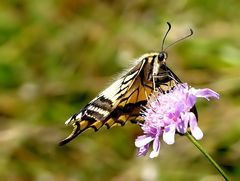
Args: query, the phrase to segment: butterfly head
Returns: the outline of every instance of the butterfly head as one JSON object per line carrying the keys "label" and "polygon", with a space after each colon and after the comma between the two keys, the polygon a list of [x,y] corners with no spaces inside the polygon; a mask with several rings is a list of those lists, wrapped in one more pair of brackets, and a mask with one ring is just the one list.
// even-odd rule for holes
{"label": "butterfly head", "polygon": [[161,51],[158,55],[158,62],[161,63],[165,63],[168,56],[167,52],[163,51]]}

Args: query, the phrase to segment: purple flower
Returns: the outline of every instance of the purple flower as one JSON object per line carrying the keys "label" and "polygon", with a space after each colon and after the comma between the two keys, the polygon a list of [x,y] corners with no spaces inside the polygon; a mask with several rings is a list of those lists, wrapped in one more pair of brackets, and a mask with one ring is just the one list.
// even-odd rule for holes
{"label": "purple flower", "polygon": [[219,99],[219,94],[208,88],[202,89],[197,89],[190,87],[185,83],[183,84],[178,84],[171,90],[167,93],[162,93],[162,91],[157,92],[152,95],[145,110],[143,112],[144,123],[140,125],[143,131],[144,135],[138,137],[135,141],[135,145],[138,149],[138,156],[146,155],[152,141],[153,150],[150,154],[150,159],[158,156],[160,149],[160,137],[162,136],[164,142],[170,145],[175,142],[175,133],[177,132],[183,134],[187,133],[187,128],[190,127],[190,130],[195,139],[199,140],[203,137],[203,133],[198,126],[197,119],[194,113],[189,110],[195,105],[197,97],[201,97],[209,100],[210,96],[214,98]]}

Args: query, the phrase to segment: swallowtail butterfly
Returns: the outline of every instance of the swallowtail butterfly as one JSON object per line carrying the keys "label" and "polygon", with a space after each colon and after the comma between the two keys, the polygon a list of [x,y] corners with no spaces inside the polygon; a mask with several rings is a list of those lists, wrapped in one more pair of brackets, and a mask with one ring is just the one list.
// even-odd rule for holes
{"label": "swallowtail butterfly", "polygon": [[[59,143],[59,145],[64,145],[72,140],[88,128],[92,128],[96,131],[100,129],[104,125],[110,128],[117,124],[123,126],[128,120],[134,123],[143,121],[140,114],[142,107],[146,106],[149,95],[157,89],[165,92],[181,81],[166,64],[167,56],[166,49],[177,42],[189,37],[194,33],[190,28],[190,34],[176,41],[168,46],[167,48],[163,49],[164,43],[167,35],[171,29],[171,25],[167,21],[168,29],[162,41],[162,47],[161,52],[144,54],[136,60],[136,64],[132,67],[113,83],[85,106],[78,112],[70,117],[65,123],[67,125],[72,125],[74,129],[72,133],[69,136]],[[195,105],[192,110],[197,116],[197,111]]]}

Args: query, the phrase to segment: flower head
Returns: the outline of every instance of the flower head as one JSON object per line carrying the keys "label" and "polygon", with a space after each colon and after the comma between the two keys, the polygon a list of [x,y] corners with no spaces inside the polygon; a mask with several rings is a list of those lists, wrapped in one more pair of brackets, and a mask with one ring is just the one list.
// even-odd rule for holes
{"label": "flower head", "polygon": [[208,88],[202,89],[197,89],[190,87],[185,83],[183,84],[178,84],[171,90],[167,93],[158,92],[151,97],[146,108],[143,112],[144,123],[140,125],[143,131],[144,135],[138,137],[135,141],[135,146],[138,147],[138,155],[146,155],[152,141],[153,150],[150,154],[150,159],[158,156],[160,149],[160,137],[162,137],[164,142],[168,144],[173,144],[175,141],[175,133],[177,132],[183,134],[187,133],[187,128],[190,127],[190,131],[197,141],[203,137],[203,133],[198,126],[197,120],[196,116],[191,110],[195,104],[198,97],[201,97],[209,100],[210,96],[219,100],[219,94]]}

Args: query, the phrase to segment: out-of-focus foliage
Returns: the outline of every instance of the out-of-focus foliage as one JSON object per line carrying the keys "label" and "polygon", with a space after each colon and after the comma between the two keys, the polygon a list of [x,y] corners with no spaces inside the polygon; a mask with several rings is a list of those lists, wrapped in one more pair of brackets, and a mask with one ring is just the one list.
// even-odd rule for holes
{"label": "out-of-focus foliage", "polygon": [[236,180],[240,179],[240,50],[240,10],[240,2],[235,0],[192,1],[126,0],[113,1],[109,0],[102,1],[92,0],[7,0],[0,3],[0,153],[0,180],[26,181],[31,180],[43,181],[108,180],[222,180],[217,172],[194,146],[184,137],[177,136],[176,144],[170,146],[162,144],[160,156],[156,159],[142,158],[136,157],[136,151],[134,145],[134,140],[140,131],[137,125],[128,124],[124,127],[115,127],[109,130],[103,129],[96,133],[88,130],[68,145],[63,147],[58,147],[57,143],[72,130],[64,125],[65,120],[77,111],[107,85],[110,78],[123,69],[134,59],[147,52],[160,51],[162,37],[167,28],[166,21],[171,21],[172,29],[167,39],[166,45],[187,34],[190,26],[194,31],[194,36],[168,49],[169,56],[168,64],[182,80],[196,87],[208,87],[220,93],[221,97],[219,101],[206,102],[202,101],[198,103],[199,117],[199,124],[205,134],[201,143],[223,168]]}

